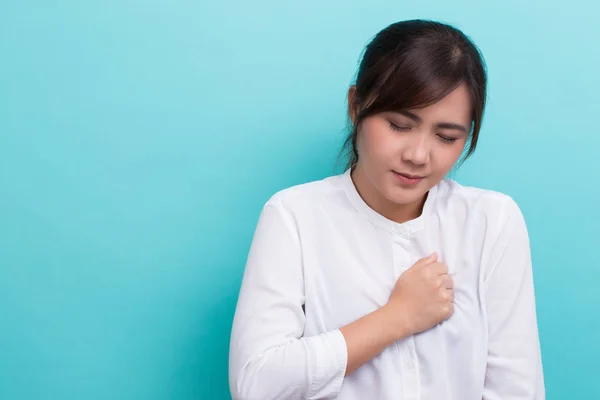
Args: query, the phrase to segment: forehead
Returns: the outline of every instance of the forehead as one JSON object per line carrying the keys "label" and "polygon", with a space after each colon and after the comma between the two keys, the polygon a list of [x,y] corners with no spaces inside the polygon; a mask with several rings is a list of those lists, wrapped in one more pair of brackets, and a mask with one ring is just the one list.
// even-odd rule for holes
{"label": "forehead", "polygon": [[425,107],[416,109],[411,109],[410,111],[424,119],[440,119],[451,120],[464,123],[470,121],[472,105],[471,97],[466,84],[462,84],[447,95],[438,101]]}

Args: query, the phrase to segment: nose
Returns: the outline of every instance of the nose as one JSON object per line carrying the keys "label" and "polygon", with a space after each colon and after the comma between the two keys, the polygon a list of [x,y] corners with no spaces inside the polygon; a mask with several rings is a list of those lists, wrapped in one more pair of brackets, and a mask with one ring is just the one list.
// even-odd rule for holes
{"label": "nose", "polygon": [[415,135],[405,142],[405,145],[402,152],[402,160],[405,162],[414,164],[420,166],[425,165],[429,162],[430,156],[430,145],[427,135],[419,134]]}

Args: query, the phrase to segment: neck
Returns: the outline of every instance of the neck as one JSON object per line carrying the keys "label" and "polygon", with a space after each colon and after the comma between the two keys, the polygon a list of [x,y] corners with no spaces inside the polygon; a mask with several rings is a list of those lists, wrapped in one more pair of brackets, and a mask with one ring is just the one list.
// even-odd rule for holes
{"label": "neck", "polygon": [[403,223],[415,219],[421,215],[428,194],[426,194],[416,201],[410,203],[402,204],[394,202],[386,197],[373,183],[357,165],[351,172],[351,178],[359,194],[368,206],[381,215],[388,219],[398,223]]}

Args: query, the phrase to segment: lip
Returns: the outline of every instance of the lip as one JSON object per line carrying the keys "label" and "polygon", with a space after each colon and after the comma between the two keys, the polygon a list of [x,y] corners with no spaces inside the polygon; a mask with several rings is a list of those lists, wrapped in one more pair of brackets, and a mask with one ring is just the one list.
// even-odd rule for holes
{"label": "lip", "polygon": [[415,185],[422,181],[425,178],[422,176],[413,175],[409,174],[401,173],[394,171],[392,171],[394,174],[399,180],[401,182],[407,185]]}

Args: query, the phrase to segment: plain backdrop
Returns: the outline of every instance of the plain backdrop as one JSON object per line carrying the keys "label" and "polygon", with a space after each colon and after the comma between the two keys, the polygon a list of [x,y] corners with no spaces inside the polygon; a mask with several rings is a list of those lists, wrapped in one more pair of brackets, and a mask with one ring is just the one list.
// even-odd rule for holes
{"label": "plain backdrop", "polygon": [[479,46],[487,59],[490,82],[489,102],[477,154],[454,175],[460,183],[501,191],[513,196],[524,212],[530,232],[548,399],[600,399],[597,377],[599,353],[598,226],[600,219],[599,47],[598,3],[591,1],[389,1],[179,1],[4,1],[0,2],[0,398],[4,400],[55,399],[228,399],[227,364],[230,328],[246,256],[262,204],[277,190],[340,172],[335,161],[345,133],[346,94],[366,42],[387,24],[410,18],[438,19],[463,29]]}

